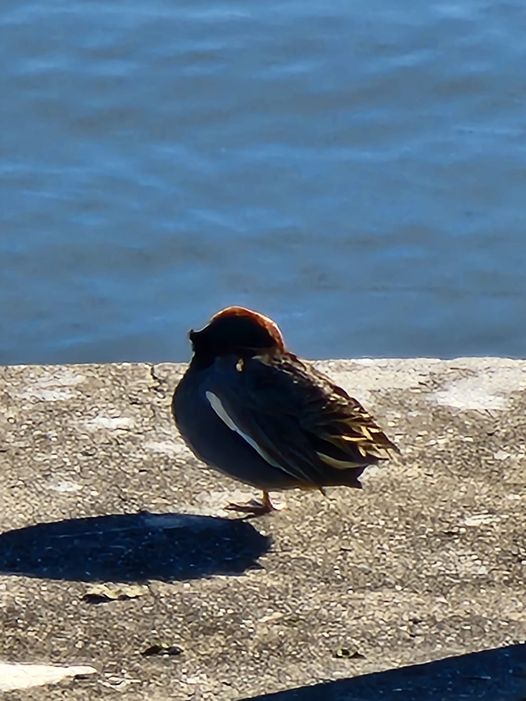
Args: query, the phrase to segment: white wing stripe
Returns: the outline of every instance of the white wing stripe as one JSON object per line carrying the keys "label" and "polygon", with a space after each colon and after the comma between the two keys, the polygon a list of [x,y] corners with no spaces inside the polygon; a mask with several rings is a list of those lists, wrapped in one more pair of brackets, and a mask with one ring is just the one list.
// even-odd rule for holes
{"label": "white wing stripe", "polygon": [[212,408],[219,418],[225,423],[228,428],[237,433],[265,460],[272,465],[290,474],[290,473],[277,463],[258,445],[254,439],[239,429],[239,428],[228,414],[219,397],[212,392],[206,390],[205,395]]}
{"label": "white wing stripe", "polygon": [[241,434],[241,433],[234,422],[230,417],[226,411],[219,397],[210,391],[206,391],[205,395],[211,406],[220,419],[232,430]]}

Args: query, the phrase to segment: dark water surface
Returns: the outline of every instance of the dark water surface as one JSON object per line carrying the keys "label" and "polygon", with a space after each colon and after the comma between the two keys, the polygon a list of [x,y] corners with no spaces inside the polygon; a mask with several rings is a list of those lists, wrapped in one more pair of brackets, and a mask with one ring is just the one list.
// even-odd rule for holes
{"label": "dark water surface", "polygon": [[526,355],[526,4],[520,1],[409,2],[297,0],[254,3],[242,1],[122,2],[44,0],[23,2],[4,0],[0,17],[0,363],[186,359],[185,331],[202,324],[212,311],[234,302],[252,306],[277,318],[295,351],[311,357],[387,356]]}

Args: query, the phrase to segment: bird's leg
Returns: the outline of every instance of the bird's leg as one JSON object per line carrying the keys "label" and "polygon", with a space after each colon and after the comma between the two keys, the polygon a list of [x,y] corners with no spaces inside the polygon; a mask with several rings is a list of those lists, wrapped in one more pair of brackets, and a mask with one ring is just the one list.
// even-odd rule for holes
{"label": "bird's leg", "polygon": [[277,510],[275,506],[272,503],[270,497],[269,492],[263,490],[263,497],[262,501],[252,500],[246,503],[242,504],[231,503],[224,508],[227,510],[254,516],[259,516]]}
{"label": "bird's leg", "polygon": [[268,491],[263,491],[263,496],[262,503],[268,513],[269,512],[273,511],[278,509],[274,506],[270,498],[270,495]]}

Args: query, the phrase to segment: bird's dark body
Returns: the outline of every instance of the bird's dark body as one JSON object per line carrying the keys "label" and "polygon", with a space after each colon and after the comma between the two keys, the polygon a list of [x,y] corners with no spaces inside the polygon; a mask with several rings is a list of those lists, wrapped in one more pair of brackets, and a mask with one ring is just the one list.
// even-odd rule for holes
{"label": "bird's dark body", "polygon": [[287,489],[297,486],[297,482],[287,474],[265,461],[240,435],[228,428],[212,409],[205,395],[207,384],[207,369],[196,372],[190,386],[186,375],[182,378],[173,396],[172,411],[178,429],[195,455],[205,463],[239,481],[267,491]]}
{"label": "bird's dark body", "polygon": [[[319,458],[316,452],[316,431],[335,409],[330,405],[336,403],[340,410],[353,400],[340,388],[334,385],[326,378],[291,355],[273,352],[270,356],[262,355],[242,360],[237,356],[225,356],[217,359],[208,367],[190,369],[181,380],[174,394],[172,405],[173,416],[180,432],[193,451],[202,461],[236,479],[267,491],[288,489],[296,487],[313,488],[336,485],[343,485],[360,488],[359,476],[366,466],[378,462],[374,456],[363,457],[356,452],[353,457],[358,464],[352,469],[336,469],[329,466]],[[302,480],[269,463],[239,434],[227,427],[212,408],[206,395],[207,391],[217,392],[221,396],[230,398],[229,410],[236,401],[242,413],[245,398],[249,406],[245,409],[256,408],[267,437],[271,433],[275,445],[281,445],[284,452],[291,453],[291,447],[296,446],[295,458],[300,469],[309,479]],[[333,445],[333,454],[338,450]]]}

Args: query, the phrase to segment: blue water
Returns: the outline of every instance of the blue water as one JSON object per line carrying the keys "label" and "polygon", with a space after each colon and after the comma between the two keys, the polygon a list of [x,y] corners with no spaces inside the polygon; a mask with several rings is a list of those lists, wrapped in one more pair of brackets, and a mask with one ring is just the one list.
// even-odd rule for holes
{"label": "blue water", "polygon": [[276,318],[294,350],[308,357],[393,356],[526,355],[526,5],[521,1],[399,2],[310,0],[141,2],[3,0],[0,24],[0,363],[187,359],[186,329],[201,326],[211,313],[228,304],[247,304]]}

